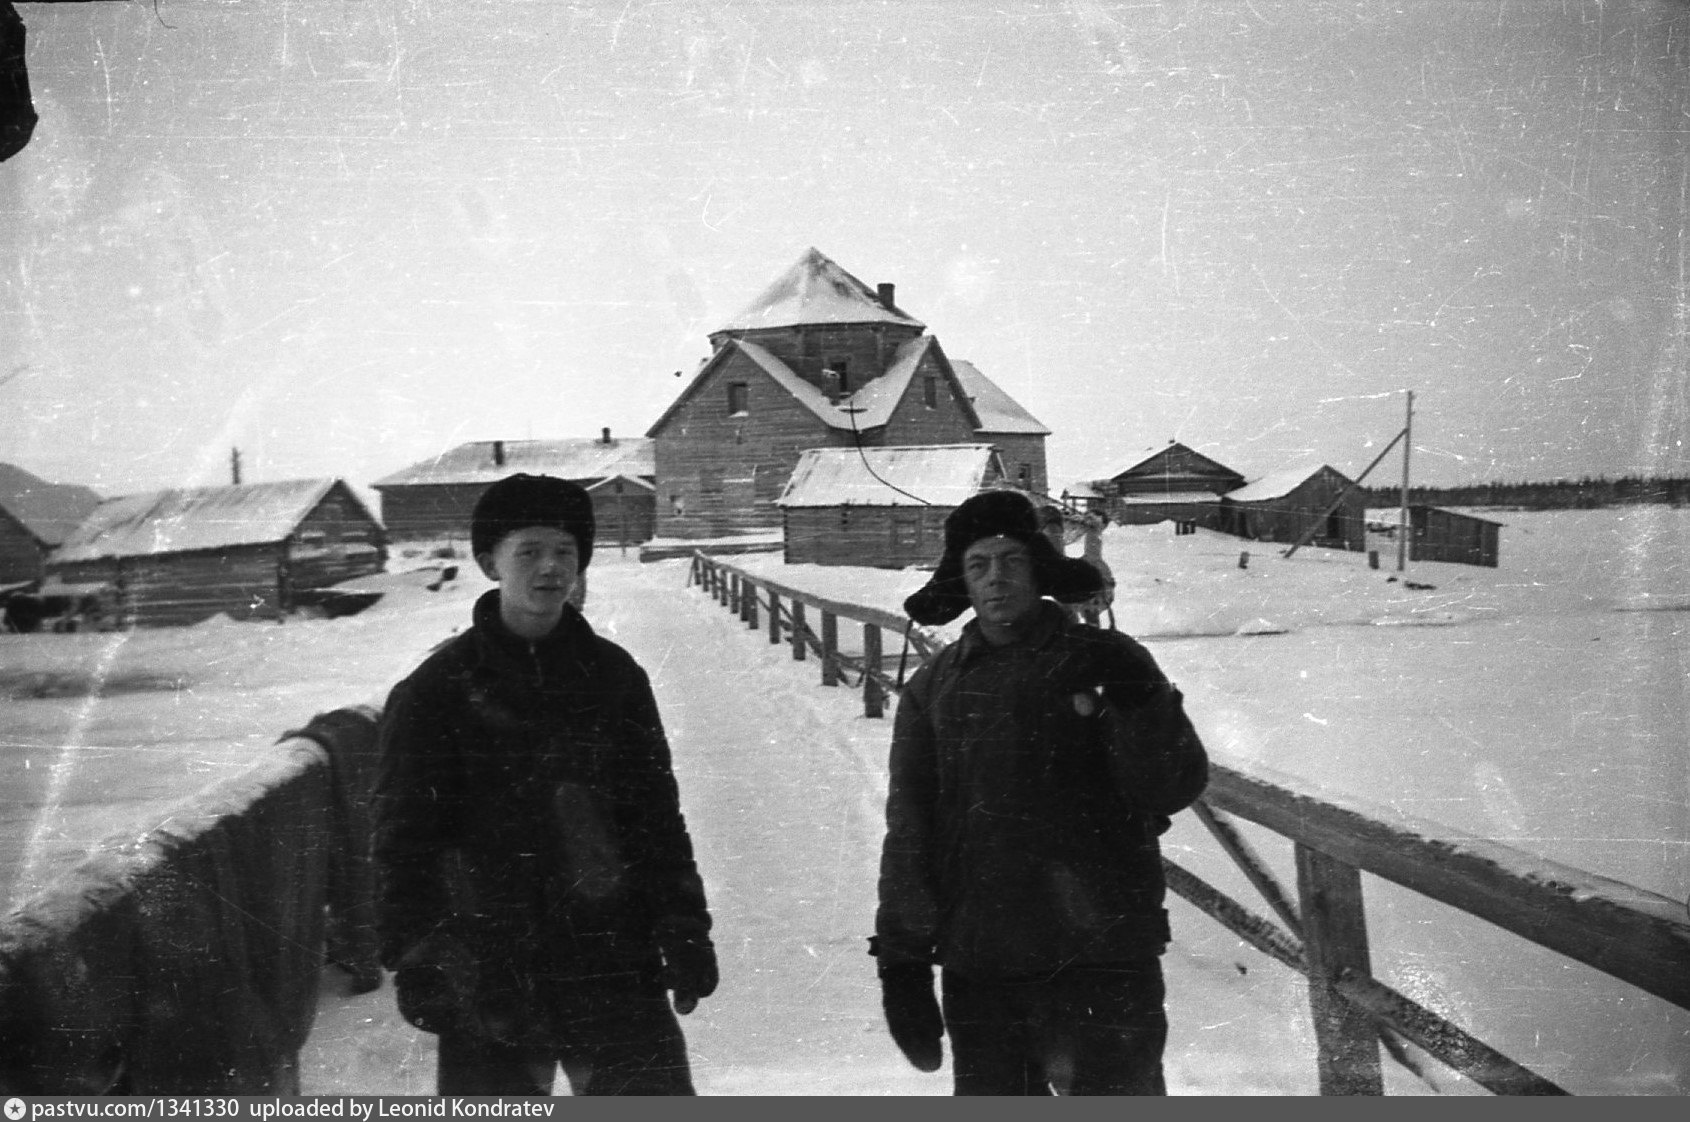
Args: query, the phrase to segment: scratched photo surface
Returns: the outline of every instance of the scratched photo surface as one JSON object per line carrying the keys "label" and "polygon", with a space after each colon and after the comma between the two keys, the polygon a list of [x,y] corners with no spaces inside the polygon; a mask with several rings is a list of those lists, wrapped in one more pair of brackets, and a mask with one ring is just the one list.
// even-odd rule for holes
{"label": "scratched photo surface", "polygon": [[[1348,549],[1239,536],[1241,526],[1116,519],[1092,542],[1117,582],[1110,614],[1176,681],[1214,762],[1495,855],[1503,871],[1543,882],[1575,869],[1679,932],[1690,918],[1690,563],[1687,207],[1690,173],[1690,8],[1665,0],[1256,0],[559,3],[552,0],[13,0],[26,28],[34,135],[0,167],[0,506],[44,482],[108,501],[174,489],[332,481],[344,511],[388,522],[379,567],[342,587],[363,610],[0,634],[0,929],[74,879],[86,856],[190,816],[201,792],[245,777],[316,712],[374,705],[439,642],[466,627],[483,579],[459,533],[402,537],[378,483],[473,444],[505,467],[527,441],[648,447],[704,378],[720,336],[780,280],[819,256],[936,341],[976,410],[1008,411],[1038,429],[1035,489],[1074,509],[1105,500],[1098,486],[1174,447],[1230,470],[1266,509],[1321,468],[1371,490]],[[714,920],[722,987],[681,1022],[701,1094],[949,1094],[950,1076],[911,1069],[886,1035],[870,956],[892,709],[867,717],[859,670],[823,686],[820,660],[769,629],[767,586],[752,617],[698,581],[689,553],[729,537],[657,451],[655,467],[617,475],[653,524],[601,526],[583,612],[651,674]],[[1690,1093],[1690,1009],[1384,879],[1363,874],[1372,976],[1574,1094]],[[1321,1074],[1305,978],[1170,893],[1167,1078],[1172,1094],[1313,1095]],[[435,1041],[398,1017],[391,982],[359,995],[329,967],[297,1068],[304,1094],[432,1094]],[[793,552],[776,507],[781,477],[729,472],[726,495],[761,504],[753,552],[722,557],[744,576],[898,620],[940,549],[916,562]],[[1408,486],[1495,529],[1494,566],[1400,556],[1399,490]],[[1163,852],[1266,918],[1275,911],[1194,814],[1178,815]],[[1477,1094],[1480,1085],[1407,1045],[1391,1047],[1381,1076],[1387,1094]],[[1239,821],[1266,870],[1295,896],[1297,869],[1286,837]],[[1564,483],[1562,510],[1449,489]],[[888,675],[919,659],[890,622],[879,634]],[[1621,480],[1656,481],[1677,501],[1612,502]],[[839,651],[862,666],[864,627],[840,616]]]}

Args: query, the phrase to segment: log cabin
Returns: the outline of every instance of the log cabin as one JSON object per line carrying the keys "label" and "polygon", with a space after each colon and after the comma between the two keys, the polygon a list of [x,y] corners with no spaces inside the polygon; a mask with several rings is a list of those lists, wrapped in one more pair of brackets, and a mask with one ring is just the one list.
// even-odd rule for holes
{"label": "log cabin", "polygon": [[1312,545],[1356,551],[1365,550],[1365,516],[1364,497],[1348,478],[1328,465],[1297,467],[1270,474],[1222,495],[1221,531],[1248,539],[1297,544],[1313,529]]}
{"label": "log cabin", "polygon": [[235,619],[276,619],[297,607],[303,593],[382,571],[387,560],[384,528],[353,490],[340,479],[316,479],[161,491],[112,499],[100,504],[47,560],[48,583],[75,589],[110,589],[114,625],[120,628],[194,624],[221,613]]}
{"label": "log cabin", "polygon": [[944,519],[967,498],[1004,481],[1003,459],[991,444],[806,449],[776,505],[782,510],[785,563],[899,568],[936,563],[944,547]]}
{"label": "log cabin", "polygon": [[52,550],[61,544],[100,503],[100,495],[86,486],[50,483],[15,465],[0,463],[0,590],[38,584],[45,575],[46,560]]}
{"label": "log cabin", "polygon": [[517,472],[547,475],[575,482],[587,490],[593,501],[598,544],[638,544],[653,537],[656,484],[652,441],[643,437],[612,437],[610,428],[602,428],[599,437],[517,441],[495,440],[466,443],[380,479],[372,485],[381,496],[383,522],[391,541],[467,541],[473,505],[490,484]]}

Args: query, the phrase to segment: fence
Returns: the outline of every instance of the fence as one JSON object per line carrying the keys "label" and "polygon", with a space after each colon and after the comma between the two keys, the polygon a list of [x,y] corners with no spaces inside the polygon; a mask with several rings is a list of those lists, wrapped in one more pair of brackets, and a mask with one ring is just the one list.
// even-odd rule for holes
{"label": "fence", "polygon": [[[1498,1095],[1559,1095],[1566,1091],[1372,976],[1361,875],[1365,871],[1481,919],[1690,1010],[1690,922],[1683,903],[1490,841],[1360,802],[1307,795],[1280,781],[1211,763],[1209,787],[1192,810],[1272,910],[1278,923],[1255,912],[1172,861],[1164,861],[1169,888],[1258,949],[1308,977],[1321,1094],[1382,1095],[1381,1045],[1401,1058],[1403,1039]],[[796,661],[814,652],[821,660],[822,685],[839,685],[842,669],[858,671],[867,717],[883,716],[886,698],[899,684],[883,669],[881,631],[907,634],[918,660],[937,653],[935,643],[893,613],[827,600],[697,553],[688,578],[759,631],[759,613],[766,613],[769,643],[790,642]],[[1280,885],[1237,828],[1231,816],[1258,824],[1292,843],[1296,872],[1295,898]],[[863,625],[863,655],[851,659],[838,650],[837,631],[841,618]],[[810,629],[807,608],[820,614],[820,635]]]}
{"label": "fence", "polygon": [[141,836],[111,838],[75,869],[0,921],[0,1095],[294,1095],[299,1093],[298,1057],[315,1019],[321,968],[330,954],[374,955],[363,863],[362,787],[374,747],[375,710],[355,707],[321,715],[299,734],[290,734],[242,773],[183,802],[163,824]]}

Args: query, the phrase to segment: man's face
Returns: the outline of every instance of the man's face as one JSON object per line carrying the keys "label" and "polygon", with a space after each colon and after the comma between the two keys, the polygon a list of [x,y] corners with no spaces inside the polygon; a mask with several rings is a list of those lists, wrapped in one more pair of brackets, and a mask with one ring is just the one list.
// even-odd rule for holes
{"label": "man's face", "polygon": [[490,553],[481,555],[478,560],[487,576],[499,582],[501,605],[504,612],[539,619],[559,615],[579,580],[579,552],[573,534],[551,527],[524,527],[503,537]]}
{"label": "man's face", "polygon": [[1030,618],[1039,600],[1034,580],[1031,552],[1025,544],[1012,538],[994,537],[978,540],[965,550],[962,560],[963,574],[967,591],[978,621],[988,629],[1016,628]]}

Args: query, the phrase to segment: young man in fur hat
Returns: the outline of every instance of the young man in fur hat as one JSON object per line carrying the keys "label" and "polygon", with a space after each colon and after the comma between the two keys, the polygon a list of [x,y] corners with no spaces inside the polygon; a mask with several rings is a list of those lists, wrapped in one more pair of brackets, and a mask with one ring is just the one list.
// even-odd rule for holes
{"label": "young man in fur hat", "polygon": [[887,1025],[902,1053],[921,1071],[936,1071],[942,1063],[942,1036],[950,1036],[956,1094],[1164,1094],[1162,1059],[1167,1029],[1160,957],[1169,939],[1158,838],[1171,814],[1195,801],[1207,781],[1207,756],[1183,710],[1181,697],[1140,644],[1122,634],[1078,623],[1049,598],[1077,604],[1097,593],[1102,579],[1085,561],[1067,558],[1041,533],[1032,502],[1016,491],[993,491],[970,497],[946,519],[944,555],[929,583],[905,602],[912,621],[945,624],[971,606],[975,614],[958,639],[910,678],[896,711],[874,945]]}
{"label": "young man in fur hat", "polygon": [[595,634],[570,601],[593,551],[594,525],[589,495],[574,483],[518,473],[491,485],[473,510],[471,544],[478,565],[499,586],[476,601],[471,628],[444,643],[391,692],[381,721],[379,772],[374,799],[381,963],[395,972],[400,1010],[413,1025],[439,1036],[437,1087],[442,1095],[549,1094],[559,1064],[577,1094],[692,1094],[690,1068],[677,1018],[713,992],[719,980],[705,895],[680,807],[666,739],[647,675],[621,647]]}

